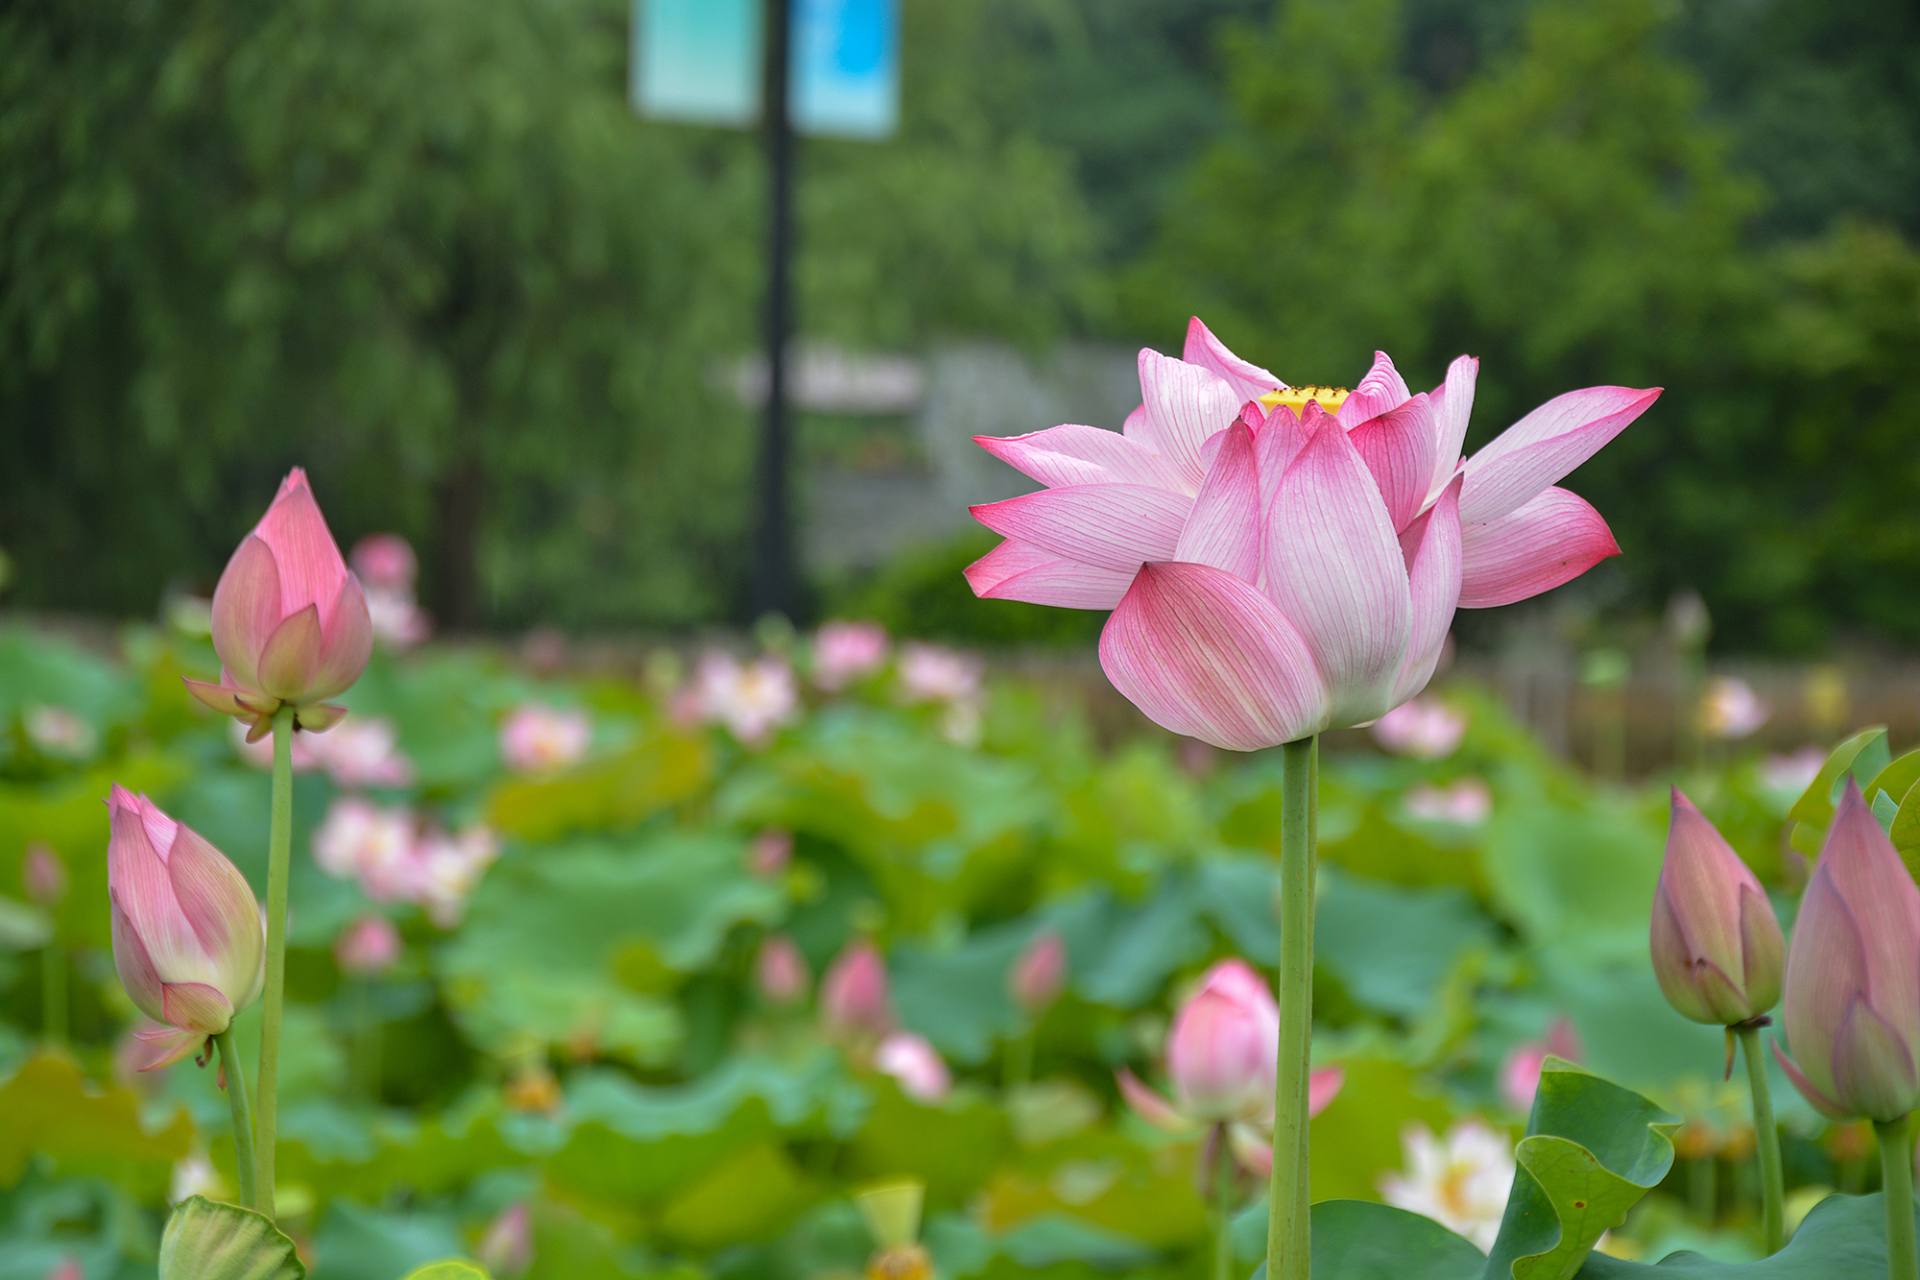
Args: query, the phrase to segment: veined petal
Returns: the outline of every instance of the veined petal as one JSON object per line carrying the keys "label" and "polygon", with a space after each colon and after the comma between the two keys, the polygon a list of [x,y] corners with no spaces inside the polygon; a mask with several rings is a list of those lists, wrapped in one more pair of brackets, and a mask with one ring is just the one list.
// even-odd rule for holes
{"label": "veined petal", "polygon": [[134,1003],[142,1012],[156,1019],[163,1018],[162,980],[130,919],[110,891],[110,914],[112,949],[116,970],[123,986]]}
{"label": "veined petal", "polygon": [[319,616],[318,606],[309,604],[286,618],[269,639],[260,657],[259,677],[262,690],[286,701],[298,703],[306,700],[312,682],[320,667],[323,654],[324,635]]}
{"label": "veined petal", "polygon": [[1267,392],[1287,386],[1267,370],[1235,355],[1196,315],[1190,318],[1183,350],[1183,358],[1186,362],[1209,370],[1228,382],[1242,401],[1254,400]]}
{"label": "veined petal", "polygon": [[[1256,459],[1261,481],[1261,500],[1263,513],[1270,508],[1283,476],[1314,433],[1305,420],[1286,406],[1276,406],[1266,413],[1256,432]],[[1316,405],[1308,416],[1316,422],[1321,412]]]}
{"label": "veined petal", "polygon": [[1117,690],[1161,726],[1231,750],[1253,750],[1290,741],[1325,727],[1326,694],[1309,650],[1285,615],[1255,588],[1228,573],[1208,566],[1175,563],[1144,566],[1104,628],[1100,643],[1101,665]]}
{"label": "veined petal", "polygon": [[343,581],[337,598],[322,616],[328,619],[324,626],[321,662],[308,685],[307,700],[319,700],[334,696],[350,688],[364,669],[371,655],[373,635],[370,613],[358,576],[349,572]]}
{"label": "veined petal", "polygon": [[968,567],[964,573],[975,595],[983,599],[1005,599],[1059,607],[1110,611],[1119,603],[1134,575],[1127,571],[1097,568],[1057,556],[1029,543],[1008,538]]}
{"label": "veined petal", "polygon": [[168,1066],[200,1051],[208,1036],[200,1031],[169,1026],[140,1029],[134,1033],[135,1050],[132,1056],[132,1064],[135,1070],[145,1072]]}
{"label": "veined petal", "polygon": [[338,705],[322,703],[310,703],[299,708],[296,714],[296,722],[299,729],[316,734],[323,733],[338,723],[347,714],[347,708]]}
{"label": "veined petal", "polygon": [[1484,522],[1515,510],[1561,479],[1605,446],[1657,400],[1662,390],[1606,386],[1564,393],[1529,413],[1466,463],[1467,482],[1462,497],[1462,520],[1469,525]]}
{"label": "veined petal", "polygon": [[1389,709],[1393,679],[1407,649],[1411,607],[1408,571],[1384,503],[1345,429],[1310,405],[1303,421],[1314,433],[1282,478],[1269,514],[1265,540],[1266,590],[1313,652],[1330,699],[1329,724],[1340,726],[1372,720]]}
{"label": "veined petal", "polygon": [[212,637],[222,664],[242,686],[257,684],[256,670],[261,651],[281,619],[282,584],[274,555],[266,542],[251,534],[240,543],[217,583],[212,603]]}
{"label": "veined petal", "polygon": [[1813,1082],[1799,1065],[1781,1047],[1777,1039],[1771,1046],[1775,1058],[1796,1088],[1816,1110],[1832,1119],[1843,1120],[1856,1119],[1834,1099]]}
{"label": "veined petal", "polygon": [[1835,1087],[1831,1055],[1842,1017],[1854,999],[1868,991],[1867,958],[1857,922],[1850,907],[1833,884],[1828,868],[1819,864],[1806,889],[1788,953],[1782,1020],[1790,1048],[1809,1081],[1823,1094],[1841,1102]]}
{"label": "veined petal", "polygon": [[163,997],[164,1020],[172,1026],[198,1031],[202,1037],[219,1034],[230,1026],[234,1011],[224,994],[211,985],[196,983],[171,983],[164,986]]}
{"label": "veined petal", "polygon": [[1863,948],[1867,985],[1874,1009],[1888,1019],[1909,1042],[1920,1042],[1920,891],[1892,844],[1860,794],[1857,783],[1849,782],[1816,867],[1816,878],[1826,877],[1846,904]]}
{"label": "veined petal", "polygon": [[264,947],[259,905],[247,881],[234,865],[189,827],[181,826],[167,867],[177,902],[213,966],[216,985],[228,1002],[241,1002],[260,968]]}
{"label": "veined petal", "polygon": [[1183,483],[1178,469],[1147,446],[1123,433],[1086,425],[1066,424],[1019,436],[999,438],[976,435],[975,442],[995,457],[1050,488],[1099,483],[1130,483],[1179,490]]}
{"label": "veined petal", "polygon": [[1576,578],[1602,560],[1620,551],[1602,516],[1583,499],[1563,488],[1550,488],[1516,510],[1481,524],[1463,524],[1461,608],[1487,608],[1511,603],[1545,592]]}
{"label": "veined petal", "polygon": [[1262,522],[1254,434],[1246,424],[1238,421],[1217,437],[1221,442],[1175,548],[1174,561],[1210,565],[1252,583],[1260,569]]}
{"label": "veined petal", "polygon": [[1836,1035],[1833,1070],[1835,1097],[1851,1110],[1882,1122],[1899,1119],[1914,1109],[1920,1087],[1913,1055],[1896,1027],[1864,1000],[1855,998],[1844,1012]]}
{"label": "veined petal", "polygon": [[1150,433],[1149,443],[1175,467],[1189,488],[1196,487],[1204,477],[1199,450],[1208,438],[1237,419],[1243,399],[1230,383],[1210,370],[1144,348],[1139,354],[1139,372]]}
{"label": "veined petal", "polygon": [[1427,503],[1437,444],[1435,422],[1428,396],[1422,392],[1384,413],[1353,427],[1349,436],[1381,493],[1395,531],[1405,530]]}
{"label": "veined petal", "polygon": [[1395,676],[1391,703],[1396,706],[1420,692],[1429,682],[1438,663],[1460,596],[1462,569],[1462,536],[1458,513],[1460,485],[1457,480],[1445,488],[1433,507],[1416,519],[1401,536],[1410,586],[1410,623],[1405,655]]}
{"label": "veined petal", "polygon": [[239,702],[241,691],[227,686],[183,677],[183,682],[189,691],[199,702],[218,713],[251,720],[257,712]]}
{"label": "veined petal", "polygon": [[1373,365],[1336,412],[1342,427],[1350,428],[1395,408],[1410,398],[1411,394],[1407,384],[1385,352],[1376,350]]}
{"label": "veined petal", "polygon": [[[167,860],[153,843],[153,834],[142,810],[149,805],[120,803],[118,792],[110,803],[109,878],[110,898],[144,948],[150,966],[162,981],[197,980],[209,974],[206,958],[196,935],[174,897]],[[177,840],[177,831],[166,834],[169,846]]]}
{"label": "veined petal", "polygon": [[302,468],[294,468],[283,482],[272,504],[254,531],[254,536],[267,545],[277,565],[281,594],[279,614],[283,617],[311,605],[322,611],[319,620],[323,627],[331,620],[328,615],[348,569],[318,507]]}
{"label": "veined petal", "polygon": [[1093,567],[1130,572],[1144,562],[1171,558],[1191,503],[1183,496],[1143,485],[1074,485],[1047,490],[970,508],[975,518],[993,531]]}
{"label": "veined petal", "polygon": [[1474,398],[1479,362],[1477,358],[1463,355],[1450,362],[1443,385],[1430,393],[1435,419],[1437,444],[1434,473],[1429,487],[1429,495],[1437,494],[1458,470]]}

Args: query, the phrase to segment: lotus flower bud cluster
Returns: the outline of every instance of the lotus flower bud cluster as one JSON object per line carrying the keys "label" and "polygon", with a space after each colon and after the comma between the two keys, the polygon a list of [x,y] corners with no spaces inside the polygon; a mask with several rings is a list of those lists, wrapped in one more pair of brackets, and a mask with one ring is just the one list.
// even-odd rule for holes
{"label": "lotus flower bud cluster", "polygon": [[1850,782],[1802,900],[1785,974],[1784,1024],[1789,1053],[1774,1051],[1797,1087],[1817,1109],[1832,1117],[1896,1121],[1920,1104],[1920,891],[1854,783]]}
{"label": "lotus flower bud cluster", "polygon": [[137,1008],[163,1026],[138,1033],[136,1064],[142,1071],[164,1066],[202,1050],[208,1038],[226,1031],[235,1015],[260,995],[265,937],[258,905],[244,877],[218,850],[186,826],[176,822],[145,797],[115,786],[108,801],[110,820],[108,867],[114,961],[122,983]]}
{"label": "lotus flower bud cluster", "polygon": [[212,604],[213,641],[223,667],[221,683],[185,682],[196,697],[213,709],[250,723],[252,738],[264,736],[281,705],[293,707],[297,727],[320,732],[339,720],[345,709],[327,703],[352,685],[366,666],[372,647],[372,629],[366,599],[359,580],[347,567],[310,490],[304,471],[296,467],[284,480],[270,508],[233,555],[216,588]]}
{"label": "lotus flower bud cluster", "polygon": [[1734,1027],[1767,1014],[1780,998],[1785,944],[1777,918],[1757,878],[1711,823],[1677,788],[1673,793],[1669,840],[1652,911],[1650,945],[1653,967],[1665,997],[1675,1010],[1695,1022]]}

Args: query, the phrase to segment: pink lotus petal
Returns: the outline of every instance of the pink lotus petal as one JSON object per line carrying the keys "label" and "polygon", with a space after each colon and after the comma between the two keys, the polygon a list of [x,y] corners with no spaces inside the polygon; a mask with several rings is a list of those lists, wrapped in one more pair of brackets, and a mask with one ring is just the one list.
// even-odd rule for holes
{"label": "pink lotus petal", "polygon": [[212,636],[223,667],[244,687],[257,686],[257,667],[262,649],[282,618],[280,575],[271,548],[257,536],[249,535],[239,545],[217,583],[212,604]]}
{"label": "pink lotus petal", "polygon": [[1256,579],[1261,561],[1261,507],[1253,431],[1239,421],[1214,438],[1222,441],[1176,546],[1173,559],[1180,562],[1210,565],[1251,583]]}
{"label": "pink lotus petal", "polygon": [[1537,595],[1576,578],[1602,560],[1620,551],[1602,516],[1583,499],[1565,489],[1550,488],[1516,510],[1488,522],[1463,526],[1461,608],[1497,607]]}
{"label": "pink lotus petal", "polygon": [[1462,522],[1480,524],[1518,509],[1590,458],[1647,410],[1659,397],[1661,390],[1604,386],[1564,393],[1531,412],[1466,462],[1467,481],[1462,496]]}
{"label": "pink lotus petal", "polygon": [[1186,1133],[1192,1131],[1195,1125],[1164,1097],[1141,1082],[1130,1070],[1122,1069],[1116,1072],[1116,1080],[1120,1093],[1129,1106],[1144,1120],[1155,1127],[1173,1133]]}
{"label": "pink lotus petal", "polygon": [[1409,635],[1405,654],[1396,673],[1391,701],[1398,706],[1425,688],[1437,666],[1459,601],[1462,576],[1462,535],[1458,514],[1460,485],[1457,480],[1445,489],[1436,503],[1401,535],[1408,569],[1411,605]]}
{"label": "pink lotus petal", "polygon": [[1134,578],[1132,572],[1094,568],[1047,552],[1029,543],[1008,539],[969,566],[964,573],[975,595],[983,599],[1005,599],[1061,607],[1109,611],[1117,605]]}
{"label": "pink lotus petal", "polygon": [[1139,353],[1139,370],[1147,422],[1147,442],[1172,463],[1190,488],[1198,485],[1204,477],[1199,455],[1204,441],[1236,420],[1243,398],[1230,383],[1210,370],[1145,349]]}
{"label": "pink lotus petal", "polygon": [[1288,619],[1260,592],[1234,576],[1208,566],[1173,563],[1145,566],[1103,629],[1099,649],[1102,666],[1115,688],[1161,726],[1231,750],[1254,750],[1290,741],[1325,727],[1326,696],[1310,652]]}
{"label": "pink lotus petal", "polygon": [[320,666],[324,651],[324,638],[318,606],[308,605],[284,619],[269,638],[260,655],[259,680],[262,691],[288,702],[301,701]]}
{"label": "pink lotus petal", "polygon": [[977,436],[974,441],[989,453],[1050,488],[1099,483],[1131,483],[1176,490],[1183,487],[1179,470],[1144,444],[1121,433],[1092,426],[1069,424],[1019,436],[1001,438]]}
{"label": "pink lotus petal", "polygon": [[163,982],[130,918],[110,893],[110,916],[112,951],[117,973],[125,990],[138,1009],[158,1021],[163,1015],[162,992]]}
{"label": "pink lotus petal", "polygon": [[1171,558],[1191,503],[1188,499],[1164,490],[1139,485],[1101,484],[1049,489],[971,508],[973,516],[992,531],[1095,568],[1131,572],[1144,562]]}
{"label": "pink lotus petal", "polygon": [[136,1071],[150,1071],[168,1066],[198,1052],[207,1041],[207,1034],[198,1030],[170,1027],[145,1028],[134,1033],[130,1063]]}
{"label": "pink lotus petal", "polygon": [[370,657],[373,643],[373,629],[368,605],[359,581],[350,574],[344,580],[330,610],[322,610],[328,620],[324,629],[321,660],[301,701],[317,701],[336,696],[350,687],[364,669]]}
{"label": "pink lotus petal", "polygon": [[1478,358],[1463,355],[1450,362],[1443,385],[1430,393],[1436,428],[1436,445],[1435,466],[1428,493],[1435,496],[1453,477],[1458,469],[1471,414],[1479,365]]}
{"label": "pink lotus petal", "polygon": [[295,467],[284,480],[274,500],[253,533],[271,549],[279,574],[281,593],[280,615],[287,616],[311,604],[322,610],[318,620],[323,628],[331,621],[330,612],[349,571],[312,494],[303,469]]}
{"label": "pink lotus petal", "polygon": [[1351,428],[1350,438],[1381,493],[1395,530],[1405,530],[1427,502],[1437,445],[1434,416],[1428,397],[1423,393],[1378,416]]}
{"label": "pink lotus petal", "polygon": [[199,1032],[202,1038],[222,1032],[230,1025],[234,1011],[232,1003],[216,987],[199,983],[168,983],[163,986],[162,1003],[165,1022],[173,1026]]}
{"label": "pink lotus petal", "polygon": [[1342,427],[1350,428],[1392,410],[1405,402],[1412,396],[1408,386],[1384,351],[1376,351],[1372,366],[1336,412]]}
{"label": "pink lotus petal", "polygon": [[1310,1116],[1317,1116],[1337,1097],[1344,1085],[1344,1072],[1339,1066],[1312,1071],[1309,1076],[1308,1087],[1308,1108]]}
{"label": "pink lotus petal", "polygon": [[1355,447],[1340,425],[1310,405],[1303,420],[1315,433],[1283,477],[1269,514],[1265,546],[1267,591],[1313,653],[1330,698],[1329,723],[1349,724],[1372,720],[1389,708],[1392,681],[1406,650],[1410,623],[1410,586],[1404,559],[1383,501]]}
{"label": "pink lotus petal", "polygon": [[1268,371],[1237,356],[1196,316],[1189,319],[1182,357],[1185,362],[1209,370],[1226,381],[1243,401],[1257,400],[1261,395],[1286,385]]}
{"label": "pink lotus petal", "polygon": [[245,718],[249,718],[258,712],[241,702],[241,691],[229,686],[183,678],[183,682],[191,694],[204,705],[219,714]]}

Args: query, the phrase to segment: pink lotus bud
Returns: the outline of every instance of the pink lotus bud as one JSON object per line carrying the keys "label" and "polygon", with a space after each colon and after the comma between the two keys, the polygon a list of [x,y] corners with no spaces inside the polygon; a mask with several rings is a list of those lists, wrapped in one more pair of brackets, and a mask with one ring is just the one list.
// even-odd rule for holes
{"label": "pink lotus bud", "polygon": [[84,1273],[78,1261],[69,1257],[47,1274],[47,1280],[85,1280]]}
{"label": "pink lotus bud", "polygon": [[894,1020],[887,974],[883,959],[870,942],[860,941],[849,945],[831,965],[823,978],[820,996],[822,1016],[829,1032],[840,1038],[854,1040],[880,1037],[893,1028]]}
{"label": "pink lotus bud", "polygon": [[1278,1029],[1278,1006],[1262,980],[1241,960],[1227,960],[1210,969],[1200,989],[1177,1014],[1167,1041],[1167,1066],[1181,1111],[1199,1120],[1218,1121],[1256,1117],[1271,1112],[1275,1087]]}
{"label": "pink lotus bud", "polygon": [[758,877],[771,879],[782,874],[790,863],[793,849],[793,838],[790,832],[770,829],[759,833],[754,837],[748,853],[748,870]]}
{"label": "pink lotus bud", "polygon": [[23,883],[28,899],[44,908],[51,908],[58,905],[66,896],[68,880],[64,864],[48,846],[37,842],[28,846],[23,863]]}
{"label": "pink lotus bud", "polygon": [[393,533],[376,533],[365,536],[354,545],[350,554],[351,565],[366,587],[410,593],[415,585],[418,566],[414,551],[405,538]]}
{"label": "pink lotus bud", "polygon": [[889,645],[887,631],[877,624],[854,622],[827,622],[820,627],[814,639],[812,673],[816,684],[829,691],[837,691],[850,682],[877,669],[885,662]]}
{"label": "pink lotus bud", "polygon": [[382,916],[371,915],[360,918],[347,926],[335,941],[335,956],[340,969],[347,974],[360,977],[373,976],[391,969],[398,961],[402,948],[400,935],[392,923]]}
{"label": "pink lotus bud", "polygon": [[114,959],[121,981],[138,1009],[165,1026],[136,1034],[147,1050],[139,1069],[151,1070],[199,1051],[209,1037],[227,1030],[235,1014],[259,996],[265,943],[259,907],[244,877],[223,855],[192,830],[167,816],[147,799],[115,785],[109,799],[111,830],[108,858]]}
{"label": "pink lotus bud", "polygon": [[882,1040],[875,1053],[874,1064],[878,1070],[894,1078],[908,1095],[923,1101],[938,1101],[948,1094],[952,1083],[948,1068],[927,1040],[910,1032],[894,1031]]}
{"label": "pink lotus bud", "polygon": [[485,1268],[490,1276],[505,1280],[522,1275],[530,1268],[533,1260],[533,1237],[529,1209],[524,1203],[517,1203],[503,1210],[489,1226],[476,1251],[476,1258]]}
{"label": "pink lotus bud", "polygon": [[784,935],[777,934],[767,938],[760,948],[756,965],[756,979],[759,992],[769,1004],[788,1005],[804,999],[810,978],[807,962],[792,939]]}
{"label": "pink lotus bud", "polygon": [[253,723],[258,737],[279,705],[293,705],[298,726],[318,732],[336,722],[344,710],[322,704],[351,686],[365,667],[371,651],[373,629],[360,581],[348,570],[309,489],[304,472],[296,467],[286,478],[267,513],[234,553],[216,588],[212,606],[213,641],[224,668],[220,685],[187,680],[192,693],[212,709]]}
{"label": "pink lotus bud", "polygon": [[1064,939],[1058,933],[1048,932],[1034,938],[1017,958],[1009,977],[1010,992],[1015,1002],[1030,1013],[1037,1013],[1053,1003],[1063,989],[1066,973],[1067,953]]}
{"label": "pink lotus bud", "polygon": [[1708,820],[1675,788],[1667,850],[1654,900],[1650,937],[1653,968],[1668,1002],[1686,1018],[1712,1025],[1737,1025],[1762,1016],[1779,1001],[1785,946],[1777,918],[1758,880]]}
{"label": "pink lotus bud", "polygon": [[1501,1091],[1508,1102],[1518,1111],[1526,1112],[1530,1110],[1538,1090],[1545,1061],[1550,1056],[1573,1060],[1581,1055],[1580,1041],[1572,1025],[1565,1017],[1555,1020],[1543,1040],[1527,1042],[1516,1047],[1506,1058],[1500,1072]]}
{"label": "pink lotus bud", "polygon": [[1920,889],[1866,805],[1856,783],[1850,782],[1804,895],[1785,975],[1784,1025],[1792,1056],[1774,1050],[1797,1087],[1817,1109],[1834,1118],[1899,1119],[1920,1105]]}

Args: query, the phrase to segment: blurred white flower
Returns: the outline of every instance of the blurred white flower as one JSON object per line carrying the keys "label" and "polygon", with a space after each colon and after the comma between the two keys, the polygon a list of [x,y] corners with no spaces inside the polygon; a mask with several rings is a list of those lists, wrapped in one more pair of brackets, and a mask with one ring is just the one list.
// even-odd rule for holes
{"label": "blurred white flower", "polygon": [[815,634],[812,652],[812,673],[814,681],[820,688],[836,692],[850,682],[879,668],[886,660],[889,644],[887,630],[875,623],[836,621],[823,624]]}
{"label": "blurred white flower", "polygon": [[908,1095],[923,1101],[938,1101],[946,1096],[952,1086],[948,1068],[928,1041],[912,1032],[896,1031],[886,1035],[875,1051],[874,1064],[878,1070],[894,1078]]}
{"label": "blurred white flower", "polygon": [[486,870],[498,857],[498,840],[488,828],[473,825],[456,833],[430,831],[419,841],[414,853],[417,899],[425,908],[429,919],[442,928],[453,928],[463,914],[466,901]]}
{"label": "blurred white flower", "polygon": [[1495,1242],[1515,1172],[1513,1149],[1507,1138],[1482,1122],[1471,1120],[1455,1125],[1442,1140],[1424,1126],[1414,1125],[1402,1133],[1407,1172],[1384,1176],[1379,1187],[1388,1204],[1428,1217],[1472,1242],[1486,1253]]}
{"label": "blurred white flower", "polygon": [[1423,784],[1408,790],[1403,802],[1406,814],[1417,820],[1463,826],[1475,826],[1485,821],[1491,815],[1492,795],[1487,785],[1478,779],[1468,778],[1443,786]]}
{"label": "blurred white flower", "polygon": [[1762,784],[1767,790],[1787,799],[1797,798],[1814,781],[1825,761],[1828,752],[1819,747],[1809,746],[1786,753],[1770,754],[1762,760],[1759,767]]}
{"label": "blurred white flower", "polygon": [[[411,858],[416,823],[410,811],[402,806],[380,806],[362,798],[349,796],[335,800],[312,836],[311,846],[315,860],[322,870],[339,879],[359,879],[364,886],[389,876]],[[371,893],[370,897],[398,898],[399,892]]]}
{"label": "blurred white flower", "polygon": [[509,768],[519,772],[543,772],[563,768],[576,763],[585,756],[591,737],[591,720],[583,711],[559,709],[536,703],[528,703],[515,708],[504,721],[500,736],[501,754]]}
{"label": "blurred white flower", "polygon": [[27,737],[37,749],[46,755],[71,759],[83,759],[92,755],[97,745],[98,735],[88,722],[70,709],[55,705],[37,705],[26,708],[24,715],[24,726]]}
{"label": "blurred white flower", "polygon": [[686,708],[696,720],[723,724],[744,743],[755,746],[765,741],[775,729],[793,719],[798,709],[798,693],[792,669],[783,658],[766,654],[745,664],[722,652],[705,654],[697,666]]}
{"label": "blurred white flower", "polygon": [[1425,698],[1417,698],[1392,709],[1373,724],[1372,731],[1377,741],[1386,749],[1396,754],[1429,760],[1443,758],[1455,750],[1464,736],[1468,721],[1463,714],[1436,700]]}
{"label": "blurred white flower", "polygon": [[196,1151],[176,1162],[171,1172],[169,1204],[177,1204],[195,1195],[216,1196],[221,1186],[218,1174],[206,1153]]}
{"label": "blurred white flower", "polygon": [[373,633],[382,642],[396,650],[409,649],[425,641],[432,632],[431,619],[419,605],[410,591],[368,586],[364,592]]}
{"label": "blurred white flower", "polygon": [[1745,681],[1732,677],[1716,677],[1710,681],[1702,699],[1699,718],[1702,731],[1713,737],[1725,739],[1745,738],[1758,730],[1770,716],[1770,707]]}

